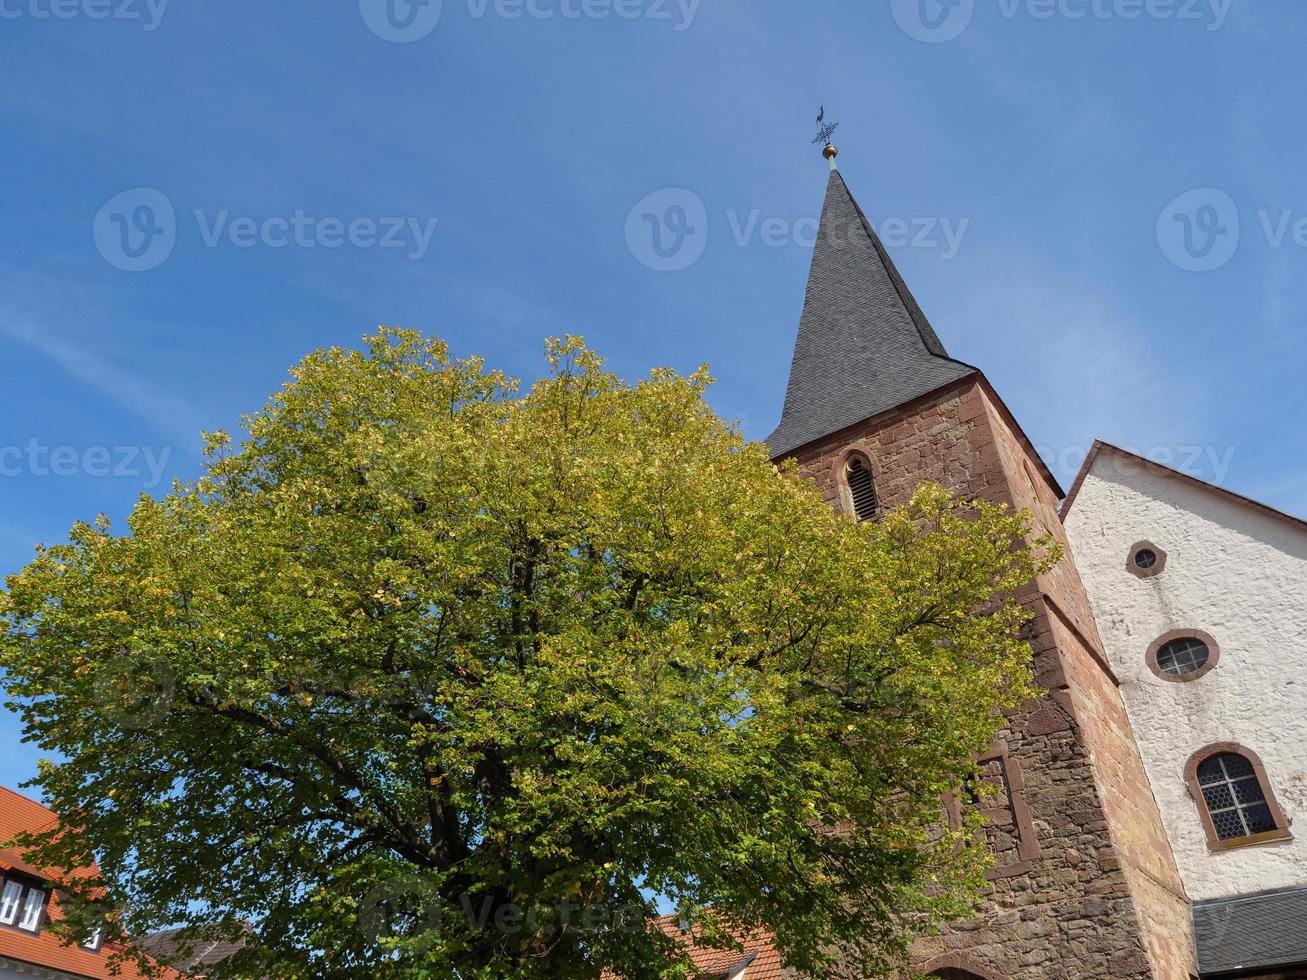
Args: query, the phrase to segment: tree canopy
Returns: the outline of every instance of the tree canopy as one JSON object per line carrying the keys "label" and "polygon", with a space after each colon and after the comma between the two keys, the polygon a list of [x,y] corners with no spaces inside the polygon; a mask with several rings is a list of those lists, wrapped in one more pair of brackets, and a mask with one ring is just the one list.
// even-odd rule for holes
{"label": "tree canopy", "polygon": [[972,909],[986,859],[970,828],[941,828],[941,796],[965,779],[1010,709],[1032,695],[1023,611],[1010,595],[1057,556],[1046,539],[1029,548],[1023,516],[924,484],[909,505],[862,524],[835,514],[791,463],[778,467],[707,405],[708,374],[658,370],[634,385],[618,379],[576,338],[548,343],[548,371],[530,389],[415,332],[383,329],[360,350],[327,349],[309,355],[237,440],[209,435],[205,475],[159,499],[142,496],[120,535],[104,520],[74,525],[68,543],[44,547],[1,596],[0,669],[29,738],[58,761],[43,764],[38,781],[75,834],[50,834],[38,854],[69,869],[98,857],[103,877],[70,884],[73,901],[114,902],[129,934],[175,924],[253,931],[256,941],[213,975],[507,977],[680,976],[686,971],[664,931],[649,927],[660,903],[771,931],[790,965],[822,977],[839,958],[873,974],[893,962],[913,933]]}

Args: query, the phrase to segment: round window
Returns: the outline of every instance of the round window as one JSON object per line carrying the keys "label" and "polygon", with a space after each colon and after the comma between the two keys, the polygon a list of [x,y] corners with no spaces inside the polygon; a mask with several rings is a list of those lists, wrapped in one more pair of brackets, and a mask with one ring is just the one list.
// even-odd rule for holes
{"label": "round window", "polygon": [[1157,554],[1152,549],[1144,548],[1136,552],[1134,556],[1134,563],[1136,567],[1142,570],[1152,569],[1157,564],[1158,558]]}
{"label": "round window", "polygon": [[1132,545],[1126,555],[1125,568],[1128,572],[1141,579],[1151,578],[1162,574],[1167,564],[1167,553],[1151,541],[1143,540]]}
{"label": "round window", "polygon": [[1157,652],[1157,665],[1162,672],[1177,677],[1181,677],[1196,673],[1206,665],[1210,657],[1210,650],[1206,644],[1194,637],[1186,637],[1165,643]]}

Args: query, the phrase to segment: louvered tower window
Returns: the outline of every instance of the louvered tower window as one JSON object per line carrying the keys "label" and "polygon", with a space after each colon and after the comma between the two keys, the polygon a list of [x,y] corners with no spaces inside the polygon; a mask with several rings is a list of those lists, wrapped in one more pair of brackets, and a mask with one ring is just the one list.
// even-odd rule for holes
{"label": "louvered tower window", "polygon": [[846,462],[845,477],[850,493],[853,512],[858,521],[866,521],[877,516],[879,508],[871,467],[866,459],[858,455],[854,455]]}

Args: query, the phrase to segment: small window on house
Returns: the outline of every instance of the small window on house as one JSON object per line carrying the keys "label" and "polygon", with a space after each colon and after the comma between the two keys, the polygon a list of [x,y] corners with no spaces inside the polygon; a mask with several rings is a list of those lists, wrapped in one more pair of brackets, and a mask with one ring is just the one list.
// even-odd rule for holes
{"label": "small window on house", "polygon": [[1161,574],[1166,566],[1167,556],[1165,551],[1151,542],[1147,541],[1136,542],[1130,549],[1125,567],[1127,571],[1139,578],[1144,579],[1151,578]]}
{"label": "small window on house", "polygon": [[87,941],[81,945],[86,951],[97,952],[100,948],[102,941],[102,930],[97,929]]}
{"label": "small window on house", "polygon": [[18,928],[32,932],[36,932],[39,924],[46,897],[45,891],[31,887],[28,891],[23,905],[22,916],[18,924]]}
{"label": "small window on house", "polygon": [[11,925],[15,922],[18,914],[23,887],[21,883],[11,880],[5,882],[3,889],[0,893],[0,924]]}
{"label": "small window on house", "polygon": [[879,505],[870,464],[865,458],[859,455],[855,455],[849,458],[845,468],[845,480],[849,490],[853,512],[858,521],[865,521],[877,517]]}
{"label": "small window on house", "polygon": [[1154,641],[1147,653],[1147,665],[1161,679],[1174,682],[1184,682],[1197,680],[1215,667],[1219,656],[1219,649],[1214,638],[1204,632],[1196,630],[1181,630],[1168,633]]}
{"label": "small window on house", "polygon": [[1167,674],[1182,676],[1194,673],[1201,669],[1208,661],[1210,654],[1208,647],[1202,641],[1192,636],[1172,641],[1163,645],[1157,655],[1159,668]]}
{"label": "small window on house", "polygon": [[1202,812],[1210,846],[1215,850],[1244,844],[1289,839],[1288,825],[1274,797],[1259,759],[1251,751],[1230,743],[1223,743],[1201,751],[1191,759],[1188,773],[1193,794]]}

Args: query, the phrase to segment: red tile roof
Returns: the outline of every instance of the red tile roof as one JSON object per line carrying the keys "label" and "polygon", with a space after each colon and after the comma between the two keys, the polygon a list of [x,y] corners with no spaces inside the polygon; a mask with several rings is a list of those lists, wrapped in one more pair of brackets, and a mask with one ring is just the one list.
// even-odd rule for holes
{"label": "red tile roof", "polygon": [[[0,926],[0,958],[42,966],[76,976],[95,979],[117,977],[133,980],[144,977],[131,962],[123,963],[116,974],[109,971],[109,957],[118,949],[107,942],[98,953],[67,945],[52,932],[44,928],[36,935]],[[5,841],[21,833],[41,833],[52,828],[57,822],[57,816],[46,807],[0,785],[0,841]],[[0,850],[0,872],[14,871],[48,881],[55,876],[24,861],[20,851],[11,848]],[[49,901],[47,918],[57,920],[61,917],[57,893]],[[166,977],[180,976],[175,971],[167,970],[161,974]],[[98,870],[93,866],[84,870],[82,874],[94,874]]]}
{"label": "red tile roof", "polygon": [[[688,954],[702,980],[780,980],[783,975],[781,958],[766,930],[729,930],[734,938],[740,942],[744,951],[716,949],[700,945],[697,938],[703,931],[697,927],[682,931],[678,916],[672,915],[655,920],[655,926],[678,943]],[[606,974],[606,980],[614,980],[611,974]]]}

